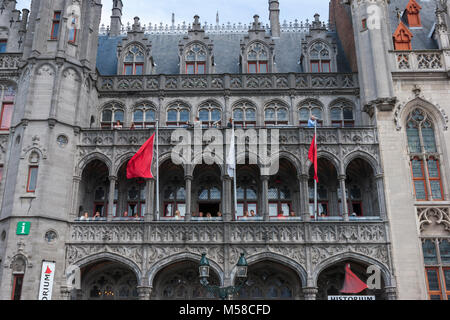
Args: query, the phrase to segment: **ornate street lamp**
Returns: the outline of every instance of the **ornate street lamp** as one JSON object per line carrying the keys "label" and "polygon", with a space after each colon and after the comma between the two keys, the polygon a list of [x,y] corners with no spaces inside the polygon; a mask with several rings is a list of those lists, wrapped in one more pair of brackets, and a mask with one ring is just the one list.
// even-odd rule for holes
{"label": "ornate street lamp", "polygon": [[242,253],[237,264],[237,268],[236,277],[239,279],[240,283],[236,286],[222,287],[210,285],[208,281],[209,275],[210,265],[205,253],[203,253],[201,258],[199,267],[200,281],[201,285],[205,287],[205,288],[215,296],[217,296],[224,301],[228,296],[236,294],[241,290],[246,283],[248,268],[248,264],[245,258],[245,254]]}

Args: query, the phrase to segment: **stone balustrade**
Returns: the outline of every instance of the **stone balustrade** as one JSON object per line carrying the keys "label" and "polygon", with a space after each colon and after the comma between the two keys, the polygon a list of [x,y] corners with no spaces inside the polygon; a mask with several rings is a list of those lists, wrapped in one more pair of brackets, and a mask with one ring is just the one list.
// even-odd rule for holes
{"label": "stone balustrade", "polygon": [[19,63],[22,56],[22,53],[0,53],[0,70],[14,70],[18,69]]}
{"label": "stone balustrade", "polygon": [[438,71],[442,72],[446,70],[444,55],[441,50],[429,50],[425,51],[398,51],[392,52],[393,62],[393,71],[398,72],[423,72]]}

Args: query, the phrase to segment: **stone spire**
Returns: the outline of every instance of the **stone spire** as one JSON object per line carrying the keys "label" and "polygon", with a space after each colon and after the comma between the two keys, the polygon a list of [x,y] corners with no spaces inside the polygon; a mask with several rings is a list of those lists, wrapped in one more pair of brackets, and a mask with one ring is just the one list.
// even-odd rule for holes
{"label": "stone spire", "polygon": [[280,22],[280,16],[279,1],[277,0],[269,0],[269,16],[270,22],[271,34],[273,38],[279,38],[280,36],[281,31]]}
{"label": "stone spire", "polygon": [[121,33],[122,24],[121,20],[122,16],[122,11],[123,5],[122,0],[113,0],[113,4],[111,20],[110,27],[110,36],[119,36]]}

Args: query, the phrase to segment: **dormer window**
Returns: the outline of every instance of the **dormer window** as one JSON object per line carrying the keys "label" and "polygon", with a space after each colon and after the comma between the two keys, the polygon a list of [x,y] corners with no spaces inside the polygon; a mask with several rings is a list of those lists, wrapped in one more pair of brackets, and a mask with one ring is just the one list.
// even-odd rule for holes
{"label": "dormer window", "polygon": [[399,22],[401,23],[399,25],[393,36],[394,45],[394,49],[399,51],[404,50],[412,50],[412,46],[411,42],[413,35],[403,22]]}
{"label": "dormer window", "polygon": [[331,60],[330,51],[327,45],[321,42],[320,42],[311,46],[309,53],[310,59],[310,69],[312,73],[327,73],[331,72]]}
{"label": "dormer window", "polygon": [[268,73],[268,63],[269,55],[267,49],[263,44],[259,43],[255,43],[249,47],[247,56],[248,66],[248,73]]}
{"label": "dormer window", "polygon": [[406,8],[406,11],[408,23],[409,27],[421,27],[420,10],[423,8],[414,0],[410,0]]}
{"label": "dormer window", "polygon": [[206,48],[202,45],[198,44],[194,44],[189,47],[187,51],[185,56],[186,66],[186,74],[206,74],[206,69],[207,53]]}
{"label": "dormer window", "polygon": [[124,66],[123,75],[144,75],[145,52],[140,46],[136,45],[131,45],[128,49],[125,55],[124,60]]}

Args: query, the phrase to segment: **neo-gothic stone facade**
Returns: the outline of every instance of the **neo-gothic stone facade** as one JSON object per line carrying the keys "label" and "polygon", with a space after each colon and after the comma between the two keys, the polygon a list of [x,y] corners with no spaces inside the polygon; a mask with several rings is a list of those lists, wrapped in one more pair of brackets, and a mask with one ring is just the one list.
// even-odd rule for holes
{"label": "neo-gothic stone facade", "polygon": [[[213,298],[199,283],[197,267],[202,253],[207,253],[212,268],[210,283],[229,285],[234,284],[238,257],[244,251],[249,264],[249,285],[240,292],[239,298],[266,299],[327,299],[327,295],[340,294],[346,262],[361,279],[368,279],[367,266],[376,265],[381,272],[381,288],[364,291],[381,299],[448,299],[450,221],[448,116],[450,56],[448,1],[381,0],[371,1],[330,1],[330,24],[325,25],[317,14],[311,23],[280,23],[279,1],[269,0],[270,25],[264,26],[255,15],[252,25],[202,25],[196,15],[191,26],[141,26],[139,17],[126,30],[122,25],[122,0],[114,0],[110,28],[100,27],[101,0],[32,0],[31,10],[15,11],[15,0],[2,0],[0,19],[0,84],[2,104],[0,142],[0,299],[37,299],[42,261],[56,261],[53,299],[208,299]],[[224,126],[232,116],[239,127],[279,128],[279,173],[268,177],[259,162],[237,165],[237,212],[235,216],[233,183],[224,163],[187,165],[174,165],[170,155],[176,143],[171,133],[199,116],[204,126]],[[156,181],[126,180],[126,163],[155,130],[155,121],[160,120],[159,164],[160,202],[155,203]],[[319,117],[318,141],[319,157],[319,212],[327,216],[311,220],[313,172],[307,159],[313,132],[305,127],[311,115]],[[17,224],[23,221],[31,223],[29,235],[17,235]],[[80,288],[76,288],[69,271],[81,268]],[[201,211],[224,214],[207,220],[194,216]],[[99,220],[79,220],[84,212],[102,214]],[[242,220],[245,211],[255,210],[257,217]],[[238,154],[238,159],[254,158],[250,151]],[[173,218],[178,208],[184,219]],[[139,218],[124,217],[137,213]],[[282,210],[286,217],[276,217]]]}

